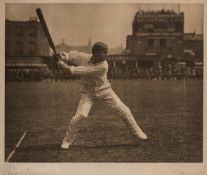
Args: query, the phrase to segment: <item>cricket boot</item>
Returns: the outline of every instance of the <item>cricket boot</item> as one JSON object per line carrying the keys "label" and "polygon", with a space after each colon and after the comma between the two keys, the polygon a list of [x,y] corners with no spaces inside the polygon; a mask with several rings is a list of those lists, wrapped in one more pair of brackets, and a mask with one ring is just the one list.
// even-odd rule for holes
{"label": "cricket boot", "polygon": [[65,140],[63,140],[61,146],[62,149],[68,149],[71,144],[69,141]]}
{"label": "cricket boot", "polygon": [[140,130],[135,133],[133,134],[136,136],[140,139],[142,140],[146,140],[148,138],[146,134],[141,130]]}

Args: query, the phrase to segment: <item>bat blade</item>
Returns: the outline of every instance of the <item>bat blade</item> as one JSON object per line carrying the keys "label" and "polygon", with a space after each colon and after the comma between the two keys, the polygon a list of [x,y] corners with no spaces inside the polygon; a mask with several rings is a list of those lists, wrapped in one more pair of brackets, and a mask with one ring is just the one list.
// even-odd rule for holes
{"label": "bat blade", "polygon": [[57,54],[54,43],[49,32],[48,28],[46,23],[41,9],[39,8],[37,8],[36,11],[38,17],[45,33],[50,46],[52,49],[55,55],[56,54]]}

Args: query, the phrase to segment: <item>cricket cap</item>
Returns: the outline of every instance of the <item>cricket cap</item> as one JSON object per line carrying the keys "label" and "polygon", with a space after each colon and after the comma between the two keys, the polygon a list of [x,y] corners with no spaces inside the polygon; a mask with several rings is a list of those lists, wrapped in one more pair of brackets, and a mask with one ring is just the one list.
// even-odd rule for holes
{"label": "cricket cap", "polygon": [[108,51],[108,47],[106,43],[102,42],[98,42],[94,43],[94,44],[92,48],[92,53],[97,52],[95,51],[100,51],[100,50],[108,52],[106,51]]}

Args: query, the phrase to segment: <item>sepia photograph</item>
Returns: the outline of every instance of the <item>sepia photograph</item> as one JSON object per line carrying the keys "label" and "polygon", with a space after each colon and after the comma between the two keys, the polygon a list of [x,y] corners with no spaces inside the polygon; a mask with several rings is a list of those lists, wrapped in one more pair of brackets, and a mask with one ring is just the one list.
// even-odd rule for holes
{"label": "sepia photograph", "polygon": [[[170,3],[97,3],[5,3],[5,42],[4,63],[5,75],[4,136],[4,163],[160,163],[204,163],[204,120],[203,116],[204,82],[204,4]],[[9,174],[7,169],[4,174]]]}

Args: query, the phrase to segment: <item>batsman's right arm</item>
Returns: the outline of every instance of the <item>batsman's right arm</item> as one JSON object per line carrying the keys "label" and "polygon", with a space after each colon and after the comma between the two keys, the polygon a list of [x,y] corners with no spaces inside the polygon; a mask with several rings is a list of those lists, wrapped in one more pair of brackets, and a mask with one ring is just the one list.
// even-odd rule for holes
{"label": "batsman's right arm", "polygon": [[60,54],[62,56],[60,57],[64,59],[62,60],[66,59],[67,61],[67,62],[71,63],[76,66],[86,65],[88,62],[89,61],[90,61],[92,55],[87,53],[79,52],[75,51],[72,51],[68,52],[64,52]]}

